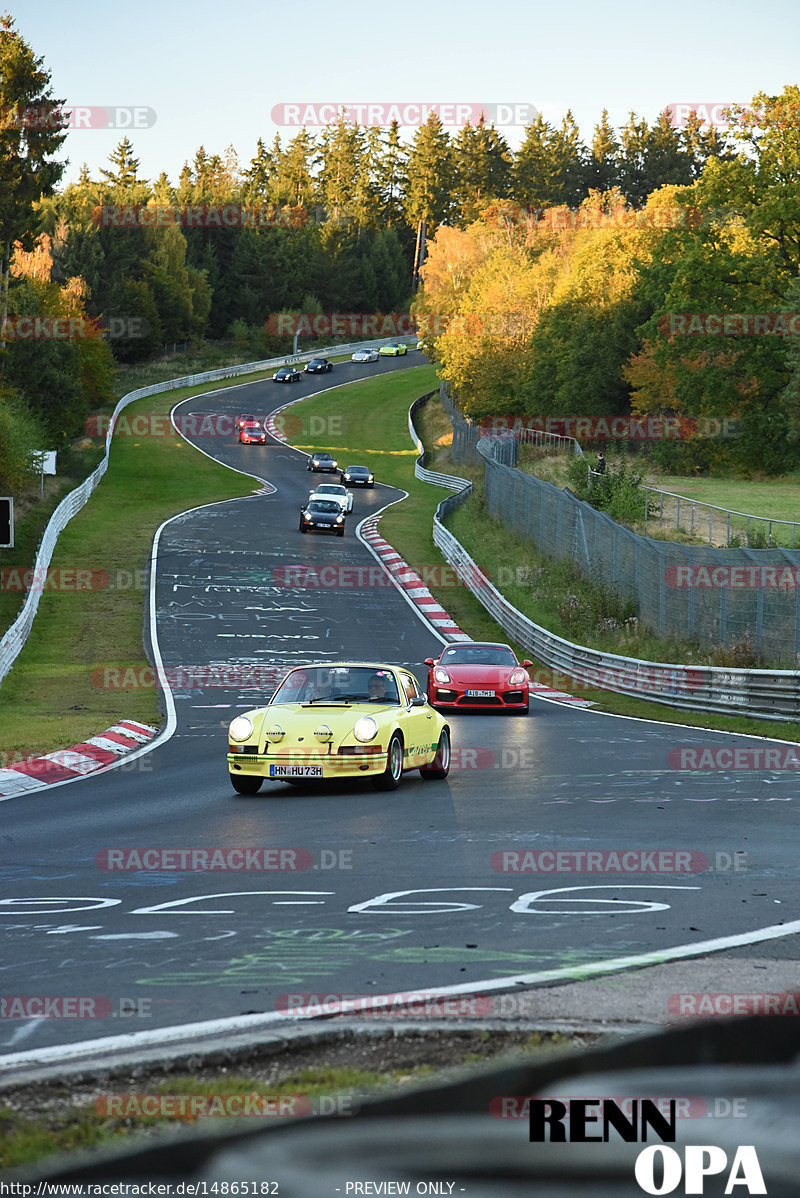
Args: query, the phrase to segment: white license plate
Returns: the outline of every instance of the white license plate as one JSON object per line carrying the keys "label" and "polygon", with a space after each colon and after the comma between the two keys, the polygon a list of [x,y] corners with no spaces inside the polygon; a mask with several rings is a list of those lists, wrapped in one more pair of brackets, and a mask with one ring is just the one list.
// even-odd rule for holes
{"label": "white license plate", "polygon": [[466,697],[493,697],[496,693],[492,690],[466,690]]}
{"label": "white license plate", "polygon": [[321,765],[273,765],[270,765],[270,778],[297,777],[323,777],[323,769]]}

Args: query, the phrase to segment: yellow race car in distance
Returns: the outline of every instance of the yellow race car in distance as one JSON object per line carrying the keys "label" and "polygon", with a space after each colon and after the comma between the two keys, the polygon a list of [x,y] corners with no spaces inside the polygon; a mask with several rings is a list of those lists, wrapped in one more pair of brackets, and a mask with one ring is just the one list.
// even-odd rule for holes
{"label": "yellow race car in distance", "polygon": [[229,726],[229,752],[227,758],[232,786],[239,794],[256,794],[265,780],[290,782],[369,777],[377,790],[394,790],[399,784],[404,771],[419,769],[424,780],[446,779],[450,765],[450,728],[444,717],[430,707],[414,675],[404,668],[372,663],[313,663],[293,669],[283,679],[267,705],[235,717]]}

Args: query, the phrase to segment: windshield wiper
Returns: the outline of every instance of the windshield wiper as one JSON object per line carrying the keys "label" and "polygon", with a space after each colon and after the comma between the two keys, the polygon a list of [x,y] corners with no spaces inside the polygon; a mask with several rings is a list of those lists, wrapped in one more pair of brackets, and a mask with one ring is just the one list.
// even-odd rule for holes
{"label": "windshield wiper", "polygon": [[328,703],[344,701],[364,701],[363,696],[358,694],[349,694],[339,695],[314,698],[308,700],[304,700],[304,704],[324,703]]}

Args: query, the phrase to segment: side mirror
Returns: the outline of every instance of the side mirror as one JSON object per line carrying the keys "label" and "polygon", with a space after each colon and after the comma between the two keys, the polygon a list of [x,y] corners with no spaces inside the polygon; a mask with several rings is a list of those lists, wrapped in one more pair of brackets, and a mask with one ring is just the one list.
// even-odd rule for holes
{"label": "side mirror", "polygon": [[532,667],[533,665],[532,661],[526,659],[521,663],[523,667]]}
{"label": "side mirror", "polygon": [[433,658],[429,657],[429,658],[424,659],[424,664],[431,667],[434,666],[435,663]]}
{"label": "side mirror", "polygon": [[427,698],[420,696],[418,697],[413,697],[410,702],[410,707],[418,707],[423,706],[427,704]]}

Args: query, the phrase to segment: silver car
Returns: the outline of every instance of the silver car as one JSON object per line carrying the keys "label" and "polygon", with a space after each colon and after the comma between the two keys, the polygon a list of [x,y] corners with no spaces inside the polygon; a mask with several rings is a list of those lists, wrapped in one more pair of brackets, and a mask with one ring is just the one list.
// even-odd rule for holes
{"label": "silver car", "polygon": [[374,362],[379,360],[379,353],[374,347],[360,349],[351,355],[351,361],[360,363],[367,362]]}

